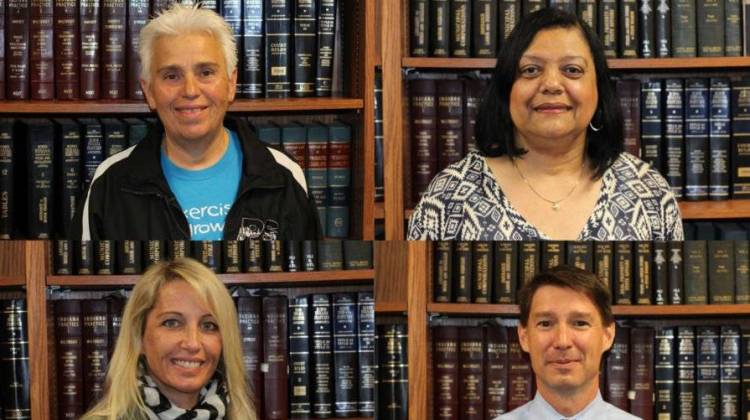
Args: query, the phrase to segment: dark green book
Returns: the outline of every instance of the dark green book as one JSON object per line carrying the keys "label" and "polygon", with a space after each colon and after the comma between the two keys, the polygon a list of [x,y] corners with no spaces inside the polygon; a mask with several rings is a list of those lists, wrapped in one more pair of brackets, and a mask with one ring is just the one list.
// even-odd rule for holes
{"label": "dark green book", "polygon": [[632,243],[628,241],[620,241],[615,243],[614,248],[614,291],[613,295],[614,303],[618,305],[629,304],[633,304],[633,256]]}
{"label": "dark green book", "polygon": [[317,242],[313,240],[303,240],[301,246],[303,271],[316,271],[318,266],[318,257]]}
{"label": "dark green book", "polygon": [[586,271],[592,272],[594,271],[593,256],[593,241],[572,241],[567,243],[566,247],[567,249],[566,264],[574,266]]}
{"label": "dark green book", "polygon": [[[500,28],[498,31],[499,42],[498,47],[498,51],[510,33],[515,27],[522,15],[522,9],[521,0],[498,0],[499,17],[498,22]],[[538,0],[532,0],[527,3],[533,3],[534,8],[540,4]]]}
{"label": "dark green book", "polygon": [[742,23],[741,0],[724,0],[725,16],[725,22],[724,33],[725,37],[724,44],[725,47],[724,56],[741,56],[743,51],[742,38]]}
{"label": "dark green book", "polygon": [[541,268],[544,270],[561,265],[565,263],[565,241],[545,241],[541,243]]}
{"label": "dark green book", "polygon": [[684,287],[685,291],[684,295],[686,304],[708,304],[707,265],[707,245],[705,240],[684,241]]}
{"label": "dark green book", "polygon": [[519,272],[518,283],[519,287],[531,281],[534,276],[540,271],[540,242],[536,241],[521,241],[519,244],[519,261],[518,268]]}
{"label": "dark green book", "polygon": [[95,272],[98,275],[110,275],[115,274],[115,248],[114,241],[108,240],[98,240],[94,242]]}
{"label": "dark green book", "polygon": [[302,258],[300,246],[300,242],[296,240],[284,240],[283,243],[284,267],[284,271],[289,272],[298,272],[302,270]]}
{"label": "dark green book", "polygon": [[707,241],[708,266],[709,304],[730,304],[735,302],[735,278],[734,243],[730,240]]}
{"label": "dark green book", "polygon": [[191,257],[191,241],[187,240],[170,240],[166,242],[166,257],[170,259],[174,259],[186,257]]}
{"label": "dark green book", "polygon": [[638,30],[638,55],[642,58],[653,58],[656,54],[655,50],[656,46],[655,37],[655,19],[654,0],[637,0]]}
{"label": "dark green book", "polygon": [[638,58],[638,43],[639,25],[637,12],[638,8],[637,0],[618,0],[619,31],[618,35],[619,41],[618,56],[622,58]]}
{"label": "dark green book", "polygon": [[701,0],[696,2],[697,40],[698,56],[703,57],[718,57],[724,55],[724,31],[726,23],[725,16],[724,0]]}
{"label": "dark green book", "polygon": [[671,12],[669,4],[671,0],[656,0],[655,21],[655,40],[656,44],[655,48],[657,57],[662,58],[666,58],[671,56],[672,41],[671,40]]}
{"label": "dark green book", "polygon": [[264,272],[282,272],[284,266],[283,243],[281,240],[271,240],[267,241],[262,241],[262,249],[264,264]]}
{"label": "dark green book", "polygon": [[618,6],[616,0],[600,0],[598,12],[598,24],[599,34],[605,54],[607,58],[616,58],[618,53]]}
{"label": "dark green book", "polygon": [[614,247],[612,242],[596,241],[594,244],[594,272],[597,276],[609,290],[611,294],[613,293],[614,265],[613,259]]}
{"label": "dark green book", "polygon": [[349,270],[360,270],[369,269],[373,267],[372,241],[356,240],[343,240],[344,264],[344,269]]}
{"label": "dark green book", "polygon": [[56,275],[70,275],[74,274],[74,265],[73,240],[55,240],[53,243],[53,270]]}
{"label": "dark green book", "polygon": [[144,268],[145,270],[151,265],[158,262],[164,260],[166,253],[166,249],[164,241],[158,240],[148,240],[143,242]]}
{"label": "dark green book", "polygon": [[472,243],[472,303],[490,303],[492,295],[491,284],[492,247],[490,242],[486,241],[476,241]]}
{"label": "dark green book", "polygon": [[597,0],[578,0],[577,11],[579,18],[585,22],[591,28],[594,33],[598,33],[597,10]]}
{"label": "dark green book", "polygon": [[736,240],[734,244],[735,272],[735,302],[739,304],[745,304],[750,303],[750,261],[748,245],[748,240]]}
{"label": "dark green book", "polygon": [[449,0],[430,0],[430,14],[429,18],[430,24],[430,56],[439,57],[445,57],[449,56],[450,48],[450,4]]}
{"label": "dark green book", "polygon": [[671,0],[672,13],[671,17],[672,27],[672,57],[694,57],[697,55],[696,38],[697,31],[696,20],[696,0]]}
{"label": "dark green book", "polygon": [[654,303],[658,305],[663,305],[668,303],[669,289],[669,277],[668,244],[664,241],[654,241],[653,245],[652,282],[654,294]]}
{"label": "dark green book", "polygon": [[471,0],[450,0],[450,55],[454,57],[469,57],[471,50]]}
{"label": "dark green book", "polygon": [[259,140],[265,143],[280,149],[282,148],[281,139],[281,128],[277,124],[270,122],[252,122],[251,127],[255,132]]}
{"label": "dark green book", "polygon": [[653,259],[651,242],[643,241],[639,241],[634,243],[634,267],[635,283],[637,284],[636,291],[636,304],[642,304],[649,305],[653,303],[652,292],[652,259]]}
{"label": "dark green book", "polygon": [[484,57],[491,58],[496,56],[498,44],[498,0],[474,0],[471,6],[472,17],[471,20],[471,29],[472,33],[471,38],[472,57]]}
{"label": "dark green book", "polygon": [[508,304],[516,302],[516,287],[518,283],[518,268],[517,270],[518,254],[517,243],[513,241],[499,241],[494,243],[493,283],[493,303],[503,303]]}
{"label": "dark green book", "polygon": [[429,18],[430,14],[429,9],[429,0],[410,0],[409,6],[410,18],[410,54],[414,57],[424,57],[429,55],[429,41],[430,23]]}
{"label": "dark green book", "polygon": [[342,240],[322,240],[317,242],[318,260],[319,270],[323,271],[342,270],[343,268],[343,257]]}
{"label": "dark green book", "polygon": [[78,241],[77,239],[74,243],[76,275],[92,275],[95,273],[94,264],[94,241]]}

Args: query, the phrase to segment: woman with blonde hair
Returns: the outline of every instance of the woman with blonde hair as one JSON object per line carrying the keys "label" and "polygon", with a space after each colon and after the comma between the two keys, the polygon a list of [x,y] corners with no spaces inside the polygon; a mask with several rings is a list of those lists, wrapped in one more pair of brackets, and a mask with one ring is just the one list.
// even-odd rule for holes
{"label": "woman with blonde hair", "polygon": [[152,265],[136,284],[124,310],[120,334],[107,373],[104,397],[82,419],[126,420],[137,419],[161,420],[186,418],[212,420],[217,419],[240,420],[256,418],[245,378],[237,315],[233,301],[227,289],[209,269],[192,259],[182,258]]}

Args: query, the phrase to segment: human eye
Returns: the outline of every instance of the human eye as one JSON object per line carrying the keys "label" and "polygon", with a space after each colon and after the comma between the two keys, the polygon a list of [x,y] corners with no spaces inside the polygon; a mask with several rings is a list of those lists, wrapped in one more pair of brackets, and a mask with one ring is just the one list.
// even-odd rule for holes
{"label": "human eye", "polygon": [[584,320],[575,320],[574,323],[575,327],[580,328],[587,328],[591,325],[588,321]]}
{"label": "human eye", "polygon": [[172,81],[178,80],[179,76],[178,72],[172,71],[167,71],[162,73],[162,78],[163,80]]}
{"label": "human eye", "polygon": [[568,65],[563,68],[564,73],[568,75],[574,77],[578,77],[582,76],[584,72],[582,68],[580,66],[574,65]]}
{"label": "human eye", "polygon": [[170,329],[178,327],[180,324],[179,320],[175,318],[168,318],[164,320],[163,320],[161,324],[163,326]]}
{"label": "human eye", "polygon": [[213,76],[216,74],[216,70],[214,68],[210,67],[205,67],[200,70],[200,76],[205,78]]}
{"label": "human eye", "polygon": [[204,320],[201,324],[201,328],[205,331],[209,331],[214,332],[219,330],[217,323],[212,320]]}
{"label": "human eye", "polygon": [[542,319],[543,320],[539,320],[536,325],[541,328],[548,328],[552,326],[552,322],[550,320]]}
{"label": "human eye", "polygon": [[524,77],[532,77],[536,76],[540,73],[540,69],[539,66],[535,65],[524,65],[526,66],[522,66],[519,70],[520,75]]}

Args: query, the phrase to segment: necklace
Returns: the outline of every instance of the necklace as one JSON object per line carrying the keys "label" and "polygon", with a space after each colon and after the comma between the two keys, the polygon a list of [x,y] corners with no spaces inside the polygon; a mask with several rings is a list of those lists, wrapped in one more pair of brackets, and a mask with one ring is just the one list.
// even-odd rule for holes
{"label": "necklace", "polygon": [[[574,185],[573,186],[564,197],[558,200],[551,200],[545,197],[537,191],[523,174],[520,169],[517,165],[515,159],[510,159],[514,167],[523,181],[529,188],[537,197],[551,205],[552,210],[557,211],[560,209],[560,203],[569,198],[573,193],[576,189],[580,181],[580,172]],[[583,167],[583,163],[582,162],[581,171]]]}

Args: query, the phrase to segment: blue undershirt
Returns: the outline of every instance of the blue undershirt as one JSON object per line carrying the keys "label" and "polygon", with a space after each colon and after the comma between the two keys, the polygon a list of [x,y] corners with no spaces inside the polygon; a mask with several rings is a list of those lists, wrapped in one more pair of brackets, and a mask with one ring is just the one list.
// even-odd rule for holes
{"label": "blue undershirt", "polygon": [[233,131],[227,130],[229,137],[229,143],[227,149],[222,157],[217,163],[210,167],[198,170],[190,170],[176,166],[168,157],[162,148],[161,155],[161,163],[164,174],[170,188],[175,196],[187,219],[190,227],[190,235],[192,240],[221,240],[226,217],[236,197],[239,185],[242,167],[242,153],[239,140]]}

